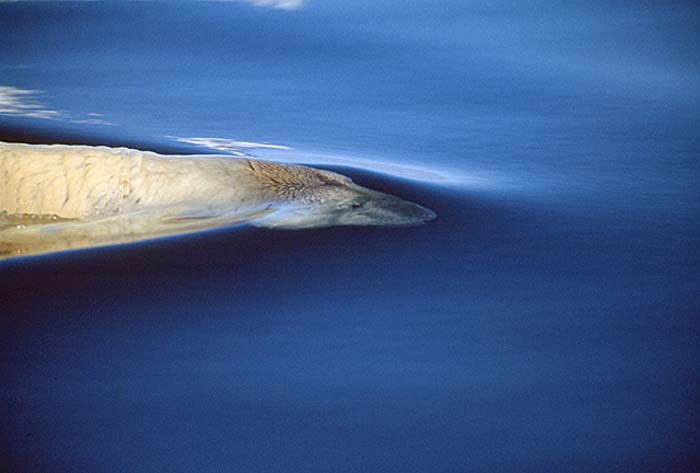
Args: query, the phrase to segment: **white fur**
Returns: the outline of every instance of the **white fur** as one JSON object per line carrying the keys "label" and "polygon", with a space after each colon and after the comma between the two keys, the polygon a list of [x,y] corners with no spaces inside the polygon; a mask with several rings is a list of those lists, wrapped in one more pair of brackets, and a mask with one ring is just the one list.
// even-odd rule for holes
{"label": "white fur", "polygon": [[226,157],[198,156],[167,156],[123,148],[82,146],[13,144],[0,142],[0,255],[31,254],[66,249],[117,243],[195,231],[246,222],[269,228],[301,229],[341,225],[403,225],[421,223],[433,219],[436,214],[424,208],[396,197],[359,186],[346,177],[335,173],[301,166]]}
{"label": "white fur", "polygon": [[250,192],[247,184],[250,180],[243,160],[208,157],[165,157],[155,153],[119,148],[55,145],[35,145],[0,143],[0,210],[10,214],[56,215],[62,218],[81,219],[108,216],[146,208],[173,206],[195,208],[234,208],[252,203],[258,197]]}

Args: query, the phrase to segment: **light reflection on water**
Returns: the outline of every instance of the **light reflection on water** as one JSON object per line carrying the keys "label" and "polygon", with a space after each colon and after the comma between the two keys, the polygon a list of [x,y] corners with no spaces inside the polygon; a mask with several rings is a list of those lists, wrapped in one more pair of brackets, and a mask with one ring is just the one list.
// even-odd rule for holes
{"label": "light reflection on water", "polygon": [[53,252],[128,243],[150,239],[191,233],[220,228],[230,227],[257,220],[275,211],[275,209],[244,211],[203,218],[162,219],[158,211],[137,212],[87,221],[58,219],[50,217],[38,218],[30,216],[0,215],[0,259],[22,256],[36,255]]}

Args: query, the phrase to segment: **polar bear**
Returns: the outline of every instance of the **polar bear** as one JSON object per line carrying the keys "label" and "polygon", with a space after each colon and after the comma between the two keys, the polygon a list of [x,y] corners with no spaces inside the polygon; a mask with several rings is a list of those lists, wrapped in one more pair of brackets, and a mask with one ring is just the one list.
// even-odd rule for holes
{"label": "polar bear", "polygon": [[302,166],[249,159],[208,156],[169,156],[123,148],[63,145],[34,145],[0,142],[0,212],[7,216],[29,216],[43,218],[94,221],[124,215],[146,215],[163,220],[183,220],[215,218],[234,213],[263,212],[250,222],[263,227],[291,229],[315,228],[339,225],[416,225],[436,218],[434,211],[396,197],[357,185],[348,177],[332,172]]}

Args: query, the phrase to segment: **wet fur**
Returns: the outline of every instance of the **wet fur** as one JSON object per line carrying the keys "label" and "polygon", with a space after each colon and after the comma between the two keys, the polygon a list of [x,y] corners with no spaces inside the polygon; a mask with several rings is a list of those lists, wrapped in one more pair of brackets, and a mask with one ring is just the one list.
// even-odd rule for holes
{"label": "wet fur", "polygon": [[288,228],[304,228],[335,225],[371,225],[417,223],[433,219],[434,213],[401,199],[355,185],[347,176],[302,166],[236,158],[203,156],[168,156],[122,148],[56,145],[35,145],[0,143],[0,211],[8,215],[33,215],[66,219],[90,220],[143,211],[154,211],[162,218],[201,218],[239,211],[248,211],[282,204],[288,206],[288,212],[277,214],[277,218],[263,221],[264,226]]}

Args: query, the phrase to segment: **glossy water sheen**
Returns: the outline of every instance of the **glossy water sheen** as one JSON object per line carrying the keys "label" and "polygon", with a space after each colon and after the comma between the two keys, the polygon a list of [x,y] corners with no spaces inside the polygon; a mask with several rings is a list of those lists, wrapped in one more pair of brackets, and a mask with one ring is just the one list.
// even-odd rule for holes
{"label": "glossy water sheen", "polygon": [[689,1],[660,6],[653,2],[347,2],[313,1],[294,11],[225,2],[36,2],[0,2],[0,98],[0,140],[124,145],[164,152],[214,153],[191,138],[213,138],[286,146],[290,150],[237,144],[232,149],[281,160],[314,163],[348,174],[359,183],[434,208],[438,220],[410,228],[336,228],[302,231],[273,231],[242,226],[143,243],[0,261],[0,452],[4,471],[87,471],[250,472],[693,471],[700,462],[699,241],[699,9]]}

